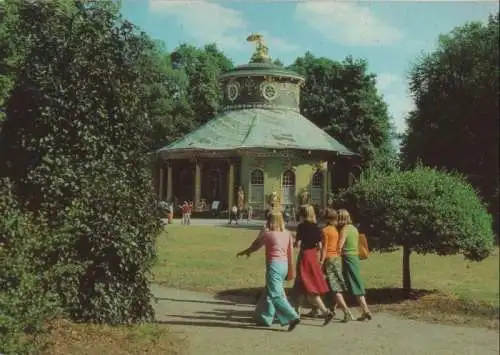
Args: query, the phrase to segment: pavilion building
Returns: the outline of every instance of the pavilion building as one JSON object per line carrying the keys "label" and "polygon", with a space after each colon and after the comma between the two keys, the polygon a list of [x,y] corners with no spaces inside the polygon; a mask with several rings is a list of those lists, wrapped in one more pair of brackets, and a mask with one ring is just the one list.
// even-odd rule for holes
{"label": "pavilion building", "polygon": [[257,42],[257,48],[249,64],[239,66],[223,74],[219,78],[223,93],[223,106],[221,112],[201,127],[169,145],[157,150],[155,182],[159,199],[169,201],[194,201],[195,211],[208,210],[214,201],[218,201],[219,208],[226,209],[234,205],[243,203],[245,208],[251,205],[254,211],[265,210],[271,197],[283,208],[296,205],[301,194],[307,192],[311,203],[323,209],[327,204],[329,192],[349,185],[357,168],[358,156],[299,113],[300,91],[305,80],[302,76],[271,63],[267,48],[259,34],[250,35],[247,40]]}

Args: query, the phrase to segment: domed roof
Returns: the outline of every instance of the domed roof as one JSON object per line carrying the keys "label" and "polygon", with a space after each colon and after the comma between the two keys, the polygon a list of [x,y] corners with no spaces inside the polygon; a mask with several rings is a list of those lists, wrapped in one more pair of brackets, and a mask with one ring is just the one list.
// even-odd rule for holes
{"label": "domed roof", "polygon": [[268,54],[268,50],[260,34],[251,34],[246,41],[257,42],[256,50],[248,64],[241,65],[223,74],[219,77],[223,90],[223,99],[221,112],[207,123],[179,140],[157,151],[167,158],[179,158],[187,154],[204,156],[224,152],[228,154],[267,149],[291,151],[304,151],[310,153],[349,155],[356,155],[314,124],[300,113],[300,89],[305,80],[302,76],[272,63]]}

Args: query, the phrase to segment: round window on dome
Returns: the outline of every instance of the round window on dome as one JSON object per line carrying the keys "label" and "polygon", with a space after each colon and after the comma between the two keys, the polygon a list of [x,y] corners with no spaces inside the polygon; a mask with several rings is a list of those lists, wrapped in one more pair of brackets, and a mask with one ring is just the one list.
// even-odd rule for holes
{"label": "round window on dome", "polygon": [[271,83],[265,83],[267,82],[261,84],[261,93],[263,97],[267,100],[271,101],[275,99],[278,95],[278,91],[275,85]]}
{"label": "round window on dome", "polygon": [[227,85],[227,96],[230,101],[235,101],[237,98],[239,94],[239,86],[237,82],[232,82]]}

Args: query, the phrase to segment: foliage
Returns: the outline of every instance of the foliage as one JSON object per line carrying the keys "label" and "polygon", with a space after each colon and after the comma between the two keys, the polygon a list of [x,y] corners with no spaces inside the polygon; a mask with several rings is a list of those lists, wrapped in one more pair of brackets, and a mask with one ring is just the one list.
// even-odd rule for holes
{"label": "foliage", "polygon": [[380,168],[391,167],[396,154],[391,142],[392,128],[390,124],[387,106],[382,99],[376,88],[375,75],[367,73],[367,63],[363,60],[355,60],[349,57],[342,62],[315,56],[308,52],[304,57],[297,58],[295,62],[288,68],[297,72],[305,77],[306,81],[301,94],[301,110],[304,115],[334,138],[339,140],[349,148],[362,156],[365,167],[375,164]]}
{"label": "foliage", "polygon": [[390,250],[397,246],[404,246],[408,252],[414,251],[418,253],[433,253],[444,255],[463,253],[467,259],[479,261],[488,256],[493,244],[492,220],[472,186],[459,176],[423,167],[418,167],[413,170],[385,174],[375,173],[367,173],[354,185],[341,193],[338,197],[337,205],[346,207],[352,214],[356,223],[360,223],[362,231],[367,234],[371,248],[380,249],[384,251]]}
{"label": "foliage", "polygon": [[57,313],[58,309],[55,295],[49,292],[47,287],[51,279],[48,272],[40,273],[40,267],[43,262],[38,255],[43,252],[43,241],[46,236],[46,227],[39,221],[35,221],[32,215],[22,212],[17,205],[12,194],[12,185],[6,180],[0,179],[0,209],[3,213],[0,222],[0,352],[4,354],[21,354],[30,353],[39,334],[44,331],[44,322]]}
{"label": "foliage", "polygon": [[44,261],[40,273],[62,264],[64,269],[58,269],[52,286],[67,314],[75,319],[111,323],[125,323],[150,319],[154,316],[147,279],[155,257],[155,239],[160,227],[155,211],[149,162],[146,155],[150,147],[152,123],[147,111],[149,103],[138,89],[150,85],[155,73],[147,72],[153,45],[148,37],[120,18],[117,7],[111,2],[87,2],[83,4],[63,0],[47,2],[7,1],[18,18],[15,26],[6,28],[29,37],[26,53],[13,80],[12,90],[6,102],[6,116],[0,136],[0,172],[14,181],[14,193],[22,208],[48,217],[47,234],[43,239],[44,253],[38,257]]}
{"label": "foliage", "polygon": [[199,127],[213,117],[219,110],[222,97],[218,82],[218,76],[233,67],[233,62],[221,52],[214,43],[200,48],[190,45],[182,44],[168,55],[161,45],[157,45],[153,63],[149,63],[150,68],[156,68],[153,78],[147,89],[153,92],[153,100],[146,100],[152,104],[147,110],[153,116],[153,148],[157,149],[170,143]]}
{"label": "foliage", "polygon": [[454,29],[451,33],[440,37],[438,47],[435,51],[420,58],[410,72],[410,89],[415,101],[416,108],[408,117],[408,129],[404,137],[402,147],[403,158],[407,166],[413,166],[419,161],[428,166],[444,168],[466,175],[473,185],[480,190],[485,199],[491,203],[490,211],[498,212],[498,200],[495,196],[498,190],[498,142],[499,104],[498,100],[499,76],[499,13],[490,17],[487,24],[473,22]]}
{"label": "foliage", "polygon": [[173,68],[182,71],[187,81],[186,91],[184,93],[186,101],[190,103],[193,123],[196,127],[205,123],[215,115],[219,109],[222,98],[222,93],[219,86],[218,77],[221,73],[227,71],[233,67],[232,62],[217,48],[215,44],[206,45],[203,49],[186,44],[182,44],[171,53],[170,56]]}

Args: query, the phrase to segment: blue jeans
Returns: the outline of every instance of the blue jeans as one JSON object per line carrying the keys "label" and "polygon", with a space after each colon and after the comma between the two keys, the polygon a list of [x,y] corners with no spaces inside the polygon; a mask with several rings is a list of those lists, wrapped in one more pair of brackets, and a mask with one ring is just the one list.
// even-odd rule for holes
{"label": "blue jeans", "polygon": [[284,282],[288,272],[288,261],[273,261],[275,262],[268,263],[266,269],[266,278],[265,299],[263,299],[263,304],[257,306],[257,308],[261,308],[258,312],[258,319],[267,326],[271,326],[275,315],[282,326],[286,326],[291,321],[300,317],[299,316],[287,300],[284,289]]}

